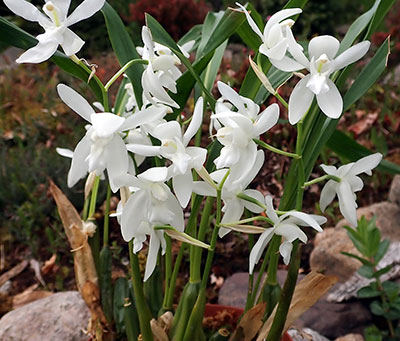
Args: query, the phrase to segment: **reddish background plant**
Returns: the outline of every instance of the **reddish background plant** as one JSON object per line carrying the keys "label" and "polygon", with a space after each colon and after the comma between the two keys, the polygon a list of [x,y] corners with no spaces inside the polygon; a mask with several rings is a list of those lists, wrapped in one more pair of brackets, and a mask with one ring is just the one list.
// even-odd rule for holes
{"label": "reddish background plant", "polygon": [[126,19],[129,21],[135,21],[142,25],[145,23],[145,13],[148,13],[157,19],[160,23],[173,38],[177,40],[193,27],[194,25],[202,23],[207,13],[211,8],[202,0],[197,2],[193,0],[140,0],[135,3],[130,5],[130,14]]}

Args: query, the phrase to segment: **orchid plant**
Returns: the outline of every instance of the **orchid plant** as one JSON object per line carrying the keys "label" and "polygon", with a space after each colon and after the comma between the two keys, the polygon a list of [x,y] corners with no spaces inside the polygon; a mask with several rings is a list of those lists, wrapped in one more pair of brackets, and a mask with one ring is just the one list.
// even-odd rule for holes
{"label": "orchid plant", "polygon": [[[366,92],[383,70],[382,62],[386,57],[387,45],[382,46],[346,93],[344,81],[352,64],[365,56],[371,45],[367,39],[387,8],[378,2],[351,27],[342,42],[331,36],[316,36],[307,45],[297,42],[291,29],[300,14],[305,2],[290,0],[283,10],[272,15],[265,24],[251,5],[230,9],[223,14],[209,13],[200,31],[194,29],[176,43],[153,17],[148,15],[142,31],[143,47],[135,48],[118,15],[105,0],[85,0],[68,16],[69,1],[45,0],[42,12],[26,0],[4,0],[5,5],[13,12],[27,20],[38,22],[46,30],[36,40],[1,17],[0,29],[13,34],[14,40],[3,34],[0,39],[29,49],[17,59],[17,63],[40,63],[50,58],[68,72],[88,82],[99,102],[92,106],[82,95],[64,83],[56,88],[62,101],[85,120],[86,134],[73,150],[58,149],[61,155],[72,158],[67,180],[68,187],[79,186],[79,179],[86,179],[83,221],[93,222],[99,185],[108,187],[102,254],[110,254],[108,216],[115,217],[120,225],[122,238],[129,246],[134,303],[140,328],[132,330],[132,315],[119,320],[103,287],[111,282],[111,267],[99,266],[101,298],[108,331],[125,332],[129,340],[136,340],[139,334],[142,340],[205,340],[201,325],[206,299],[206,289],[218,239],[233,231],[249,235],[249,298],[246,310],[254,306],[261,277],[267,272],[266,286],[274,283],[280,253],[289,269],[286,283],[296,283],[302,243],[307,243],[306,228],[319,232],[327,220],[322,216],[304,212],[303,199],[306,187],[327,180],[321,192],[320,203],[322,212],[338,196],[340,211],[353,227],[357,225],[355,193],[362,189],[361,173],[369,174],[381,162],[382,154],[375,153],[337,168],[332,165],[320,165],[327,175],[309,179],[319,153],[333,132],[341,115]],[[101,9],[105,18],[111,43],[122,68],[104,85],[85,61],[76,55],[85,43],[68,27],[91,16]],[[256,57],[239,91],[222,82],[216,83],[220,98],[215,98],[211,92],[226,40],[237,31],[245,43],[256,51]],[[252,183],[265,164],[265,150],[291,159],[291,168],[284,181],[284,193],[278,209],[274,209],[272,196],[252,187]],[[282,333],[294,285],[285,285],[279,300],[268,299],[269,311],[276,304],[277,308],[267,341],[277,341]],[[280,121],[286,122],[297,129],[297,140],[291,152],[266,143],[263,138]],[[190,279],[184,289],[176,309],[173,304],[177,277],[187,248],[190,256]],[[164,296],[162,303],[155,307],[144,296],[143,284],[156,283]],[[277,91],[290,77],[299,78],[287,103]],[[116,102],[110,107],[108,90],[124,74]],[[188,118],[181,115],[195,87],[195,104]],[[108,210],[111,191],[121,198],[115,213]],[[272,94],[288,112],[280,112],[279,104],[263,105]],[[147,257],[143,281],[138,257],[143,252]],[[174,263],[172,255],[172,243],[177,243],[179,250]],[[163,287],[155,276],[161,268],[164,275]],[[204,135],[210,142],[208,146],[201,145]],[[255,287],[253,283],[255,271],[259,272]],[[372,69],[373,77],[364,77]]]}

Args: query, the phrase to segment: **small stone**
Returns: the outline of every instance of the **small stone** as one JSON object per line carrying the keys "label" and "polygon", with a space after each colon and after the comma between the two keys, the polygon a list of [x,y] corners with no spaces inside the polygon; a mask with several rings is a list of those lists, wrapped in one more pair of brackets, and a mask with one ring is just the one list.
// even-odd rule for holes
{"label": "small stone", "polygon": [[400,206],[400,175],[396,175],[393,179],[390,189],[388,199],[388,201],[397,205]]}
{"label": "small stone", "polygon": [[83,332],[87,327],[90,316],[89,310],[79,293],[75,291],[66,292],[57,293],[43,299],[38,300],[10,312],[3,316],[0,321],[0,340],[18,341],[27,340],[34,341],[53,340],[88,341],[88,336]]}
{"label": "small stone", "polygon": [[343,336],[336,339],[334,340],[337,341],[364,341],[364,337],[360,334],[350,334]]}

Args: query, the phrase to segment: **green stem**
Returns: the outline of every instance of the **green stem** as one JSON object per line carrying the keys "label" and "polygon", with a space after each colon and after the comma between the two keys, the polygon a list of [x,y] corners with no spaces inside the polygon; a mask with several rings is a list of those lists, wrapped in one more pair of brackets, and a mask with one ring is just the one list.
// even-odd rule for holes
{"label": "green stem", "polygon": [[341,180],[340,178],[335,176],[326,174],[326,175],[316,178],[310,181],[304,183],[303,188],[304,188],[311,185],[316,184],[323,181],[328,180],[333,180],[337,182],[340,182]]}
{"label": "green stem", "polygon": [[172,246],[171,239],[168,235],[164,234],[164,235],[166,242],[165,264],[165,291],[163,303],[163,307],[166,307],[168,299],[169,287],[171,278],[172,268]]}
{"label": "green stem", "polygon": [[[187,234],[195,238],[197,233],[197,220],[202,200],[202,196],[195,196],[193,201],[193,205],[187,226],[186,231]],[[193,245],[190,245],[190,281],[195,282],[200,281],[201,276],[200,273],[200,268],[196,269],[194,260],[195,254],[197,248]]]}
{"label": "green stem", "polygon": [[82,216],[82,220],[85,221],[87,220],[88,216],[88,212],[90,200],[88,196],[86,199],[85,197],[83,211]]}
{"label": "green stem", "polygon": [[[304,189],[305,175],[304,166],[304,162],[302,158],[301,157],[298,161],[297,159],[298,165],[298,187],[296,199],[296,210],[300,211],[302,208]],[[296,154],[301,155],[302,155],[302,144],[303,124],[303,120],[300,120],[297,125],[297,130],[298,128],[297,135],[296,150]]]}
{"label": "green stem", "polygon": [[253,293],[251,297],[251,307],[255,304],[258,292],[259,287],[264,273],[266,269],[267,264],[270,257],[271,251],[271,246],[270,244],[267,250],[262,263],[257,277],[256,282],[254,286]]}
{"label": "green stem", "polygon": [[254,217],[248,218],[234,222],[228,223],[223,223],[223,226],[231,226],[245,224],[250,222],[259,221],[264,221],[269,223],[273,225],[274,224],[271,219],[268,218],[263,216],[256,216]]}
{"label": "green stem", "polygon": [[112,78],[108,81],[104,87],[107,92],[109,89],[116,80],[130,67],[135,64],[148,64],[148,62],[147,60],[139,59],[133,59],[125,64]]}
{"label": "green stem", "polygon": [[300,265],[300,250],[297,239],[293,244],[292,260],[289,266],[288,273],[282,292],[273,322],[269,333],[265,341],[273,341],[280,340],[281,335],[285,325],[287,313],[289,309],[294,290],[295,288],[298,275],[298,269]]}
{"label": "green stem", "polygon": [[179,273],[179,269],[182,261],[185,249],[188,245],[184,242],[181,246],[176,259],[175,262],[173,271],[171,277],[167,295],[166,303],[164,307],[165,310],[172,310],[173,306],[174,290],[175,292],[176,285],[176,281]]}
{"label": "green stem", "polygon": [[110,185],[108,185],[107,190],[106,199],[106,203],[104,216],[104,220],[103,239],[103,246],[107,246],[109,241],[109,214],[110,208],[111,190]]}
{"label": "green stem", "polygon": [[143,341],[153,341],[153,336],[150,325],[151,317],[151,313],[149,308],[147,305],[144,294],[143,287],[142,279],[140,271],[139,263],[137,255],[133,253],[133,239],[129,243],[129,252],[130,260],[132,275],[132,283],[134,291],[136,302],[136,307],[138,311],[138,315],[139,319],[140,329]]}
{"label": "green stem", "polygon": [[239,198],[245,200],[254,204],[262,208],[264,209],[262,210],[266,210],[266,205],[260,202],[254,198],[243,193],[240,193],[236,195]]}
{"label": "green stem", "polygon": [[253,139],[254,142],[260,146],[275,153],[289,157],[296,159],[300,159],[301,158],[300,154],[296,154],[288,152],[283,151],[272,146],[262,141],[257,139]]}
{"label": "green stem", "polygon": [[[210,217],[214,201],[214,197],[208,197],[205,205],[203,209],[200,222],[199,231],[197,236],[197,240],[204,241],[207,229],[209,228]],[[194,247],[193,266],[193,271],[196,273],[195,280],[200,280],[201,276],[200,274],[201,270],[202,250],[203,249],[199,247]]]}
{"label": "green stem", "polygon": [[[254,273],[253,273],[249,275],[248,284],[248,289],[246,301],[245,310],[243,311],[247,312],[253,306],[251,298],[253,293],[254,279]],[[249,235],[248,238],[248,242],[249,250],[253,250],[252,249],[254,245],[254,237],[253,235]]]}
{"label": "green stem", "polygon": [[274,95],[281,103],[287,110],[288,108],[288,103],[282,98],[278,92],[277,90],[274,94]]}
{"label": "green stem", "polygon": [[94,214],[96,209],[97,196],[99,187],[100,177],[98,176],[96,176],[93,186],[91,194],[90,204],[89,208],[88,219],[93,219]]}

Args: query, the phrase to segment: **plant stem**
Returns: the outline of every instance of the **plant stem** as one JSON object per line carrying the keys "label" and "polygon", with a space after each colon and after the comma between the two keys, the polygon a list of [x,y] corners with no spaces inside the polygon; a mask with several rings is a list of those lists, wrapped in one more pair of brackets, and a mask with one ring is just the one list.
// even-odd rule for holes
{"label": "plant stem", "polygon": [[254,142],[262,147],[275,153],[289,157],[296,159],[300,159],[301,157],[301,155],[297,153],[292,153],[283,151],[268,144],[263,141],[257,139],[253,139]]}
{"label": "plant stem", "polygon": [[266,210],[266,205],[260,202],[254,198],[243,193],[239,193],[238,195],[237,193],[237,197],[241,199],[245,200],[254,204],[262,208],[264,209],[262,210]]}
{"label": "plant stem", "polygon": [[94,216],[93,218],[96,208],[97,196],[99,187],[100,177],[98,176],[96,176],[93,186],[91,196],[89,208],[88,219],[94,219]]}
{"label": "plant stem", "polygon": [[316,184],[323,181],[328,180],[333,180],[337,182],[340,182],[341,180],[340,178],[335,176],[326,174],[326,175],[319,177],[304,183],[303,188],[304,188],[311,185]]}
{"label": "plant stem", "polygon": [[104,87],[107,92],[111,86],[126,70],[130,67],[135,64],[148,64],[148,62],[147,60],[139,59],[133,59],[125,64],[112,78],[108,81]]}
{"label": "plant stem", "polygon": [[151,317],[151,313],[147,304],[144,296],[142,279],[140,271],[139,263],[137,255],[133,253],[133,239],[129,243],[129,252],[130,260],[132,275],[132,283],[134,291],[136,302],[136,307],[138,311],[138,315],[139,319],[140,329],[143,341],[153,341],[153,336],[150,324]]}
{"label": "plant stem", "polygon": [[103,239],[103,246],[107,246],[109,241],[109,214],[110,208],[111,190],[110,186],[109,184],[107,188],[106,203],[104,216],[104,220]]}
{"label": "plant stem", "polygon": [[176,284],[176,280],[179,272],[180,264],[181,264],[185,248],[187,247],[187,243],[183,243],[181,246],[176,259],[175,262],[173,271],[171,277],[169,286],[169,290],[167,294],[166,305],[165,303],[164,309],[167,310],[172,310],[173,306],[174,291],[175,291]]}
{"label": "plant stem", "polygon": [[278,92],[279,91],[275,91],[274,95],[287,110],[288,108],[288,103],[282,98]]}
{"label": "plant stem", "polygon": [[165,290],[163,304],[164,308],[167,304],[169,288],[171,278],[172,268],[172,250],[171,239],[168,235],[164,234],[164,235],[166,242],[165,264]]}
{"label": "plant stem", "polygon": [[[253,273],[249,275],[248,284],[248,290],[247,295],[245,308],[244,312],[246,312],[253,306],[251,298],[253,293],[254,277],[254,273]],[[254,245],[254,237],[253,235],[249,235],[248,238],[248,244],[249,250],[253,250],[252,249]]]}

